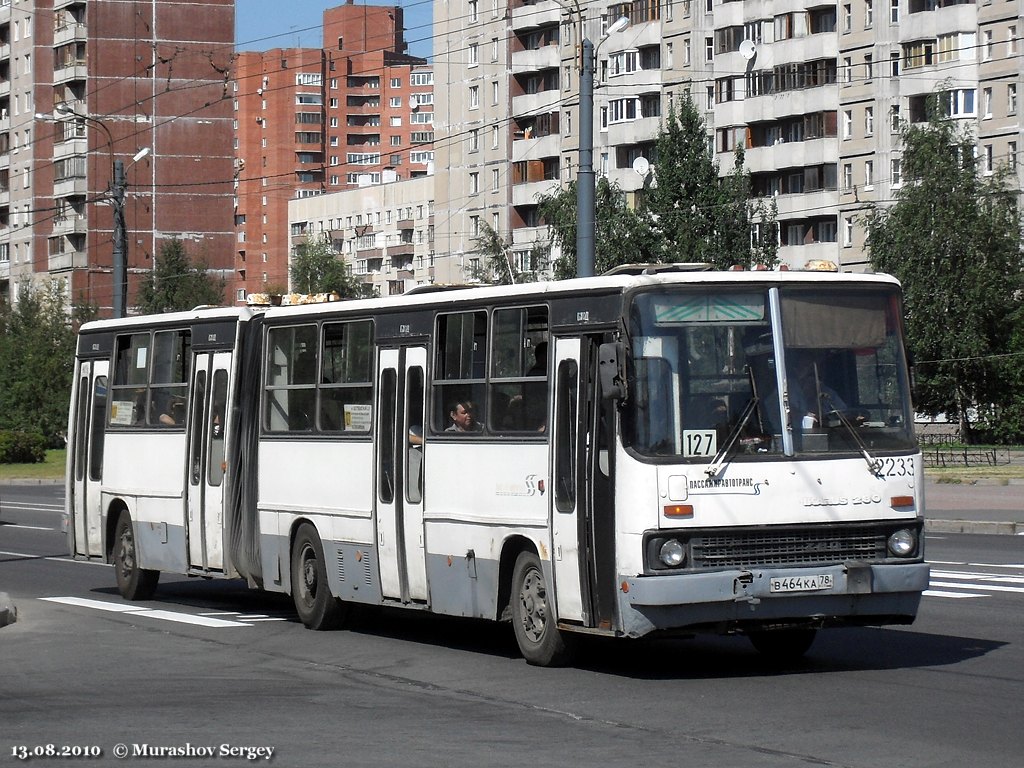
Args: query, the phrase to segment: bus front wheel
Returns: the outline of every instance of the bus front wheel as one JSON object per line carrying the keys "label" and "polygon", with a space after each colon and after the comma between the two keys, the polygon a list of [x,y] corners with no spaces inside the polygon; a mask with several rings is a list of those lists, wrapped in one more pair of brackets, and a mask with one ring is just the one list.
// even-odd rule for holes
{"label": "bus front wheel", "polygon": [[115,530],[112,557],[119,592],[126,599],[132,601],[148,600],[153,596],[159,579],[159,571],[139,568],[138,555],[131,518],[127,511],[121,513]]}
{"label": "bus front wheel", "polygon": [[572,639],[558,629],[549,598],[548,589],[539,558],[532,552],[523,552],[518,556],[513,572],[512,593],[512,620],[517,643],[524,658],[530,665],[545,666],[561,666],[570,662],[574,651]]}
{"label": "bus front wheel", "polygon": [[299,528],[293,543],[291,556],[293,601],[300,619],[307,628],[315,630],[328,630],[340,627],[347,616],[347,606],[331,594],[324,559],[322,544],[314,528],[307,523]]}

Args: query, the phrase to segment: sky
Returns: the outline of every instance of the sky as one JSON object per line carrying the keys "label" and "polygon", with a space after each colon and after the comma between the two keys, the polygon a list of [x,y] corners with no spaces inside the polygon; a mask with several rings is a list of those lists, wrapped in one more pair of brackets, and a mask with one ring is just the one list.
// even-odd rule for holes
{"label": "sky", "polygon": [[[235,16],[236,20],[235,38],[237,50],[263,50],[282,47],[302,47],[319,48],[322,44],[322,14],[324,9],[343,4],[345,0],[236,0]],[[375,0],[368,5],[398,5],[405,8],[406,39],[411,54],[425,58],[431,56],[431,0]]]}

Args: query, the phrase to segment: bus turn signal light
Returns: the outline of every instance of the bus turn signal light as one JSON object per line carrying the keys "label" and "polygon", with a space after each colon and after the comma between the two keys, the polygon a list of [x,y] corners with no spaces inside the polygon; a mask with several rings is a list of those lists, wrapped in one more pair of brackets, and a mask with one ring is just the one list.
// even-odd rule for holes
{"label": "bus turn signal light", "polygon": [[694,509],[692,505],[666,505],[663,509],[664,515],[667,517],[677,518],[682,517],[693,517],[694,513]]}

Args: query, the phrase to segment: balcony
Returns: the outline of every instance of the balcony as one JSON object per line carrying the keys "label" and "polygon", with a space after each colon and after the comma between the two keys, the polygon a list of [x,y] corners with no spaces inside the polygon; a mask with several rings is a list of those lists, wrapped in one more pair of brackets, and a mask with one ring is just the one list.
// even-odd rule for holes
{"label": "balcony", "polygon": [[82,23],[68,23],[55,27],[53,45],[56,47],[69,43],[77,41],[85,42],[87,38],[87,26]]}
{"label": "balcony", "polygon": [[76,60],[78,61],[69,62],[55,69],[53,77],[55,85],[75,81],[87,79],[88,72],[87,63],[83,60]]}
{"label": "balcony", "polygon": [[88,222],[85,213],[70,213],[72,214],[58,216],[54,219],[53,236],[86,235],[88,232]]}
{"label": "balcony", "polygon": [[526,30],[559,22],[563,12],[561,7],[552,0],[540,0],[540,2],[521,3],[512,8],[511,17],[511,26],[513,31]]}
{"label": "balcony", "polygon": [[533,49],[516,51],[511,54],[512,73],[535,71],[545,69],[557,68],[560,63],[559,50],[557,45],[552,44]]}
{"label": "balcony", "polygon": [[54,144],[53,154],[55,160],[62,160],[74,156],[86,156],[88,152],[88,141],[84,136],[67,141],[61,141]]}
{"label": "balcony", "polygon": [[79,268],[84,268],[88,266],[87,253],[83,250],[69,250],[56,254],[50,254],[48,262],[48,271],[53,272]]}
{"label": "balcony", "polygon": [[560,152],[561,138],[556,134],[549,135],[537,138],[516,138],[512,144],[512,162],[524,161],[541,157],[558,156]]}
{"label": "balcony", "polygon": [[55,198],[79,196],[86,196],[88,193],[88,185],[86,177],[73,177],[57,180],[54,183],[53,194]]}

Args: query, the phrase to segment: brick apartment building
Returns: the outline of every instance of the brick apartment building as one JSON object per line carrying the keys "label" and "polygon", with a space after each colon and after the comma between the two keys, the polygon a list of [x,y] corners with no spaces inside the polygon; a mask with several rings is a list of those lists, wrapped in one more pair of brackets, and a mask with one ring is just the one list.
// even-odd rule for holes
{"label": "brick apartment building", "polygon": [[[234,0],[161,0],[157,2],[110,2],[106,0],[0,0],[0,294],[15,301],[19,284],[49,276],[65,279],[70,300],[91,302],[107,315],[112,307],[113,217],[109,202],[114,160],[123,161],[128,171],[124,205],[127,234],[128,306],[132,306],[139,275],[151,269],[164,240],[180,237],[191,255],[203,257],[212,268],[229,268],[232,240],[231,60],[234,34]],[[146,156],[132,163],[142,149]]]}
{"label": "brick apartment building", "polygon": [[[426,175],[433,159],[432,80],[423,60],[407,55],[403,34],[403,10],[399,7],[346,4],[323,11],[323,48],[296,48],[238,53],[235,77],[236,156],[235,213],[236,234],[233,295],[240,302],[248,293],[288,287],[288,256],[293,247],[309,240],[307,231],[289,231],[288,200]],[[326,232],[321,235],[339,246],[345,233]]]}

